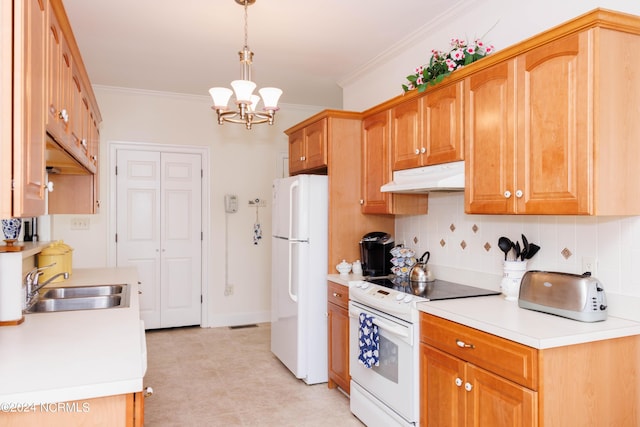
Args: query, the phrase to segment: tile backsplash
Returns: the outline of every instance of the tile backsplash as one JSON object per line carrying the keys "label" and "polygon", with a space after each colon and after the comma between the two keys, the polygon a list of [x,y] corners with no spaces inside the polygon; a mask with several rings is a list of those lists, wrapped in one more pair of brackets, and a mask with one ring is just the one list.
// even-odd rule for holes
{"label": "tile backsplash", "polygon": [[529,262],[528,269],[582,273],[583,261],[591,259],[596,259],[596,267],[593,276],[597,277],[609,293],[640,297],[640,279],[637,273],[640,259],[640,216],[619,217],[501,215],[468,215],[464,213],[464,194],[460,193],[430,193],[429,198],[429,210],[427,215],[411,216],[400,216],[396,217],[395,241],[415,249],[420,256],[426,249],[432,254],[429,262],[435,265],[498,275],[502,276],[502,263],[505,255],[498,246],[498,237],[503,236],[522,242],[521,234],[525,235],[529,241],[540,246],[540,250]]}

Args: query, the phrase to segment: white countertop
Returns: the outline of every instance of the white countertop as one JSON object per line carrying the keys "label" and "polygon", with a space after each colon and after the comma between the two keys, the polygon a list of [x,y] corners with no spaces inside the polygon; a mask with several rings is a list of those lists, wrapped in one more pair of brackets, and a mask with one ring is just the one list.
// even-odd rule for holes
{"label": "white countertop", "polygon": [[[640,323],[630,320],[610,316],[603,322],[582,322],[553,315],[520,308],[516,302],[506,301],[502,295],[436,301],[421,302],[417,304],[418,310],[538,349],[543,349],[634,335],[640,335]],[[346,286],[353,280],[362,280],[361,276],[330,274],[328,280]]]}
{"label": "white countertop", "polygon": [[95,310],[26,314],[22,325],[0,327],[0,403],[47,403],[86,399],[141,391],[143,378],[146,368],[146,350],[139,312],[137,272],[135,268],[74,269],[71,277],[66,281],[47,285],[53,287],[76,285],[117,284],[127,283],[130,288],[130,307]]}
{"label": "white countertop", "polygon": [[516,302],[506,301],[502,295],[423,302],[417,304],[419,310],[452,321],[538,349],[544,349],[601,340],[640,334],[640,323],[624,319],[609,316],[606,321],[596,322],[582,322],[553,315],[520,308]]}

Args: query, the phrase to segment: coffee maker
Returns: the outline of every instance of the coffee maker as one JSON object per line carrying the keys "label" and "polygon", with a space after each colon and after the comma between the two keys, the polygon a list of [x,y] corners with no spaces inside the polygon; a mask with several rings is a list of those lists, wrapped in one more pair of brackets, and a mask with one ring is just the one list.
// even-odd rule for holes
{"label": "coffee maker", "polygon": [[394,246],[394,240],[392,236],[385,232],[371,232],[364,235],[360,242],[360,247],[362,267],[364,276],[377,277],[391,275],[391,260],[392,256],[390,251]]}

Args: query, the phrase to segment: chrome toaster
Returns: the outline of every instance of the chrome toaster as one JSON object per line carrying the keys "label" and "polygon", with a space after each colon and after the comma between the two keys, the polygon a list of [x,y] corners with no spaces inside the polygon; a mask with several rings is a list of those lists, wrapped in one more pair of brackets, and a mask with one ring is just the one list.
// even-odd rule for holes
{"label": "chrome toaster", "polygon": [[523,276],[520,287],[518,305],[523,308],[556,315],[585,322],[593,322],[607,320],[607,303],[604,288],[598,280],[588,274],[580,275],[557,272],[549,272],[532,270],[527,272]]}

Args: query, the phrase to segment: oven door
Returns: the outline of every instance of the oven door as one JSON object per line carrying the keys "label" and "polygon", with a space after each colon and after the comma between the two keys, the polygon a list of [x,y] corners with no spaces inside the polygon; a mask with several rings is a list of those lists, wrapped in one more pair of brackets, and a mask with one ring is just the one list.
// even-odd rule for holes
{"label": "oven door", "polygon": [[[411,423],[416,423],[418,416],[418,390],[419,386],[418,367],[418,352],[415,347],[417,342],[417,327],[410,323],[363,305],[349,301],[350,354],[349,361],[352,380],[377,399]],[[374,324],[378,325],[379,343],[379,366],[368,368],[358,361],[359,349],[358,337],[360,312],[374,317]]]}

